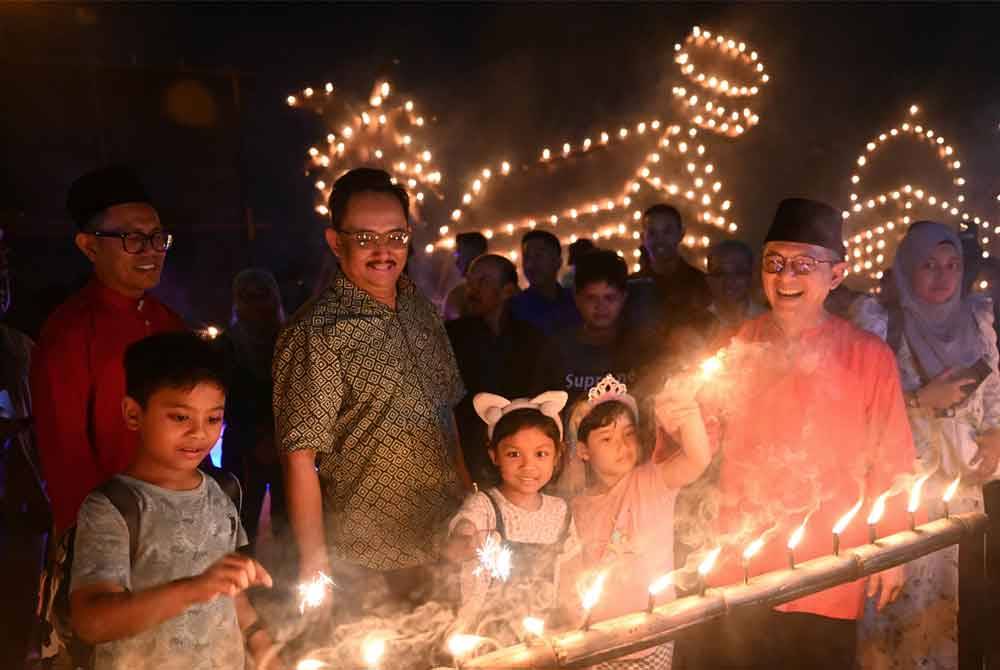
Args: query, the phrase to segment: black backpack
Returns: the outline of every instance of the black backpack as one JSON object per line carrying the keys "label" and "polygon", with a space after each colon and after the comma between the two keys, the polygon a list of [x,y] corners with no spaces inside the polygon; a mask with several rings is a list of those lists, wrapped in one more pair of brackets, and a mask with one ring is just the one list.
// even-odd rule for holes
{"label": "black backpack", "polygon": [[[94,648],[76,636],[72,629],[70,618],[69,593],[76,529],[74,525],[62,535],[50,556],[42,579],[39,616],[44,621],[43,640],[43,658],[58,655],[60,646],[65,648],[71,658],[74,670],[86,670],[92,667]],[[138,547],[138,536],[140,517],[139,499],[133,488],[114,476],[96,489],[107,497],[124,519],[129,535],[130,560],[134,560]],[[200,466],[203,472],[213,478],[235,505],[239,516],[242,510],[242,488],[237,477],[229,472],[209,466]]]}

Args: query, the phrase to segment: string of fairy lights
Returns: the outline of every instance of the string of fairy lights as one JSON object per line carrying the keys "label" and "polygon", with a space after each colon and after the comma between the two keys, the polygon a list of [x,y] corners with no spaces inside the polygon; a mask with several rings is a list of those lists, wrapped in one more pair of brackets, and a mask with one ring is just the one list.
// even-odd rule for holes
{"label": "string of fairy lights", "polygon": [[[918,105],[911,105],[904,120],[870,140],[855,161],[855,169],[850,178],[852,186],[849,209],[842,212],[846,227],[846,249],[851,273],[876,283],[892,263],[895,247],[911,223],[921,219],[958,220],[961,230],[975,228],[979,234],[983,257],[988,259],[993,236],[1000,235],[1000,225],[993,229],[989,220],[966,210],[965,178],[960,171],[962,166],[955,149],[946,139],[923,121]],[[865,195],[861,193],[863,177],[888,144],[901,140],[916,141],[927,145],[947,172],[952,187],[948,193],[933,192],[927,187],[906,183],[886,192]]]}
{"label": "string of fairy lights", "polygon": [[413,99],[394,101],[391,83],[383,80],[375,83],[366,101],[360,104],[339,96],[330,82],[318,89],[307,87],[298,94],[288,96],[285,101],[289,107],[308,109],[322,116],[329,131],[324,145],[309,147],[306,175],[312,178],[317,192],[315,209],[320,216],[328,216],[327,204],[333,182],[348,169],[360,165],[377,165],[391,174],[396,182],[404,185],[418,204],[422,204],[429,193],[441,199],[442,172],[433,162],[433,153],[422,136],[427,124],[424,116],[418,113]]}
{"label": "string of fairy lights", "polygon": [[[552,231],[566,245],[586,236],[624,257],[633,256],[633,270],[639,270],[640,202],[665,201],[675,205],[686,215],[688,232],[682,243],[701,265],[708,263],[703,251],[720,235],[734,235],[740,228],[730,216],[732,201],[722,193],[724,185],[716,165],[710,159],[702,132],[735,139],[760,122],[760,117],[747,104],[770,79],[757,53],[748,44],[696,27],[674,49],[674,60],[687,86],[674,87],[672,92],[686,118],[683,123],[669,123],[657,118],[613,126],[573,142],[565,141],[540,148],[534,160],[520,166],[521,171],[544,165],[553,165],[593,151],[610,150],[627,142],[644,142],[650,147],[632,176],[623,184],[609,186],[606,195],[506,219],[490,220],[488,214],[475,217],[479,225],[463,224],[464,215],[481,203],[492,187],[516,170],[511,158],[501,158],[475,171],[450,214],[451,222],[439,227],[439,240],[424,247],[426,253],[455,248],[455,233],[477,230],[491,241],[491,250],[518,261],[518,241],[523,233],[540,227]],[[695,59],[710,55],[746,72],[743,82],[721,76],[695,63]]]}

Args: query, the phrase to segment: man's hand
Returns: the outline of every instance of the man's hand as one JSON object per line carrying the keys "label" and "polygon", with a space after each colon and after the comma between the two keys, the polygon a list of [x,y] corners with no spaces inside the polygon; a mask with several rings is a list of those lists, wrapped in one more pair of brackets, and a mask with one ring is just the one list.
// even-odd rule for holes
{"label": "man's hand", "polygon": [[221,595],[233,597],[252,586],[265,586],[269,588],[274,584],[268,572],[255,560],[237,553],[231,553],[218,560],[201,574],[190,579],[189,583],[193,589],[194,602],[208,602]]}
{"label": "man's hand", "polygon": [[878,598],[876,605],[877,609],[881,610],[894,601],[899,595],[905,580],[902,566],[898,566],[870,576],[867,582],[866,595],[871,598],[877,594]]}
{"label": "man's hand", "polygon": [[920,406],[936,410],[942,410],[950,408],[961,402],[967,395],[961,387],[977,382],[974,378],[963,376],[956,379],[951,379],[958,368],[949,368],[943,372],[917,391],[917,396]]}
{"label": "man's hand", "polygon": [[986,482],[994,475],[1000,462],[1000,428],[980,435],[977,440],[978,450],[975,456],[970,460],[970,465],[974,467],[974,478],[980,482]]}

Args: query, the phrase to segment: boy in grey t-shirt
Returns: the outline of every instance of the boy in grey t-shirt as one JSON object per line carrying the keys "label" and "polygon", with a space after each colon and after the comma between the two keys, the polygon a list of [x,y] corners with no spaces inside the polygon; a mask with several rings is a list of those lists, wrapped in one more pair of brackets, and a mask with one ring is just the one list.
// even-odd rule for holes
{"label": "boy in grey t-shirt", "polygon": [[211,344],[187,332],[151,336],[131,346],[125,354],[126,392],[122,413],[129,428],[139,432],[140,445],[131,467],[119,479],[135,493],[140,514],[134,550],[130,546],[129,528],[118,510],[100,490],[90,494],[78,514],[70,596],[73,628],[83,640],[95,644],[95,670],[130,670],[143,667],[164,670],[244,670],[244,636],[258,668],[278,668],[271,640],[243,591],[255,585],[271,586],[271,578],[257,562],[234,551],[248,542],[234,504],[213,479],[197,468],[220,435],[225,401],[225,372],[219,354]]}

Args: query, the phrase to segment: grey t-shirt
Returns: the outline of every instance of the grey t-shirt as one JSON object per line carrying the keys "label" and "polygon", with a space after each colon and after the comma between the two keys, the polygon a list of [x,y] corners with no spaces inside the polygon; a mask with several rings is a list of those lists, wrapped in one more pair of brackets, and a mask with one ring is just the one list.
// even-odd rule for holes
{"label": "grey t-shirt", "polygon": [[[205,476],[197,488],[187,491],[169,490],[120,474],[120,479],[138,494],[140,512],[137,549],[134,566],[130,564],[128,530],[122,516],[104,494],[94,491],[84,501],[78,516],[72,572],[71,591],[97,583],[115,583],[130,591],[140,591],[179,579],[198,575],[223,556],[246,544],[247,539],[232,501],[211,477]],[[233,598],[221,596],[210,602],[194,605],[178,616],[133,637],[96,645],[95,670],[133,670],[137,668],[156,668],[160,670],[244,670],[244,649]]]}

